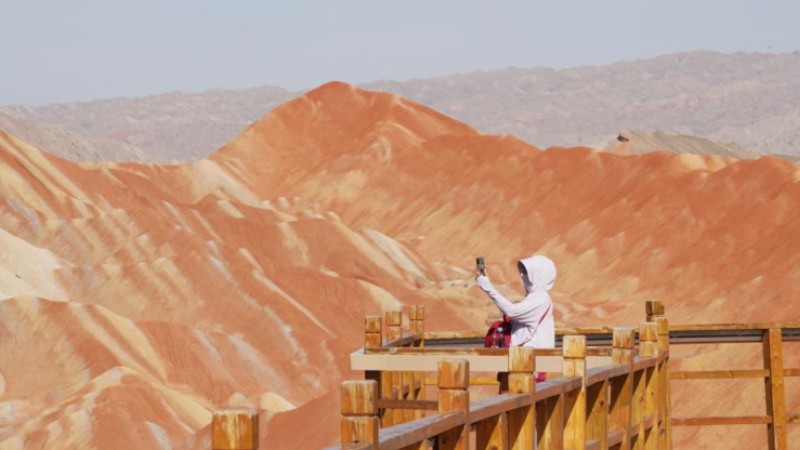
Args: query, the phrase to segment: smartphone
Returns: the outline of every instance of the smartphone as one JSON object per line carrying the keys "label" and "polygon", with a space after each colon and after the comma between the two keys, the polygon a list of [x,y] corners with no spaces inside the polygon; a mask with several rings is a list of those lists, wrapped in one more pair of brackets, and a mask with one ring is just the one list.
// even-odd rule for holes
{"label": "smartphone", "polygon": [[476,260],[476,265],[478,273],[485,276],[485,261],[483,257],[477,257]]}

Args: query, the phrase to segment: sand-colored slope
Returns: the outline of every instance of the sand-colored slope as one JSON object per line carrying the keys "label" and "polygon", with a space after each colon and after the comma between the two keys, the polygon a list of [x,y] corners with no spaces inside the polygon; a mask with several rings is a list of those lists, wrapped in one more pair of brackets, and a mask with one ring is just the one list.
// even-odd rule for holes
{"label": "sand-colored slope", "polygon": [[[0,359],[0,448],[161,448],[185,442],[206,426],[213,406],[246,406],[260,408],[267,421],[273,413],[294,409],[327,395],[349,371],[346,355],[363,341],[363,315],[401,307],[404,303],[427,304],[438,300],[418,287],[438,284],[438,271],[413,250],[376,230],[350,228],[333,212],[306,208],[294,211],[289,200],[277,198],[242,201],[217,188],[188,203],[176,199],[192,198],[191,181],[164,174],[180,173],[182,168],[105,164],[79,166],[44,153],[4,133],[0,137],[0,167],[3,195],[0,204],[0,245],[3,267],[0,271]],[[450,325],[464,328],[468,321],[449,318]]]}
{"label": "sand-colored slope", "polygon": [[[421,254],[445,268],[467,267],[475,254],[484,254],[503,268],[513,268],[512,259],[538,250],[551,254],[562,269],[557,291],[565,320],[587,323],[632,318],[640,312],[630,306],[653,296],[667,299],[674,319],[714,321],[770,320],[774,311],[764,306],[795,300],[800,277],[797,229],[800,224],[800,173],[795,165],[772,156],[754,160],[725,159],[715,155],[677,155],[664,152],[624,157],[585,149],[537,149],[510,137],[483,136],[395,96],[358,90],[340,83],[330,83],[275,110],[210,158],[258,197],[267,193],[300,199],[299,204],[336,210],[347,224],[381,229],[415,246]],[[800,319],[800,310],[792,310],[785,319]],[[408,111],[416,111],[415,120],[406,122]],[[496,276],[514,279],[506,269]]]}

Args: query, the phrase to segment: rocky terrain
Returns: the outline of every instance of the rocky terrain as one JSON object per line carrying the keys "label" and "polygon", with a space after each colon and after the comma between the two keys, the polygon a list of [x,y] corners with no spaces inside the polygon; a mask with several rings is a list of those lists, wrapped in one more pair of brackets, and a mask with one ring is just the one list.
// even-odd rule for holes
{"label": "rocky terrain", "polygon": [[[338,382],[359,376],[348,370],[348,353],[362,345],[363,316],[411,304],[425,305],[431,330],[481,329],[494,308],[472,287],[471,268],[476,254],[487,257],[489,275],[509,294],[518,291],[514,260],[538,252],[551,256],[560,273],[553,293],[557,323],[564,326],[639,323],[644,300],[663,298],[673,323],[800,321],[800,309],[795,307],[800,289],[800,170],[783,158],[736,159],[728,156],[655,153],[620,155],[583,147],[539,149],[515,137],[486,135],[432,109],[394,95],[361,90],[343,83],[328,83],[272,110],[207,158],[190,164],[75,163],[50,155],[6,133],[0,134],[0,399],[0,449],[33,448],[208,448],[209,409],[215,406],[250,406],[262,410],[264,448],[318,448],[338,439]],[[701,436],[691,427],[675,435],[679,444],[758,447],[764,438],[751,428],[734,432],[721,427]],[[297,426],[311,422],[314,430],[297,434]],[[800,410],[797,398],[790,397],[789,410]],[[756,405],[754,398],[744,395],[742,405]],[[691,399],[691,392],[677,390],[675,395]]]}
{"label": "rocky terrain", "polygon": [[[622,130],[688,135],[724,143],[731,143],[759,154],[800,156],[800,53],[782,54],[688,52],[603,66],[557,70],[546,68],[513,68],[404,81],[379,81],[362,86],[369,89],[391,92],[441,111],[483,132],[494,134],[510,134],[542,148],[553,146],[588,146],[601,149]],[[4,109],[37,125],[60,125],[81,136],[117,141],[141,150],[153,162],[194,161],[206,156],[235,137],[242,129],[282,102],[299,95],[274,86],[239,90],[216,90],[200,93],[176,92],[134,99],[121,98],[33,107],[8,105]],[[93,160],[96,153],[108,160],[127,160],[127,155],[108,152],[108,145],[93,145],[86,156],[75,160]]]}

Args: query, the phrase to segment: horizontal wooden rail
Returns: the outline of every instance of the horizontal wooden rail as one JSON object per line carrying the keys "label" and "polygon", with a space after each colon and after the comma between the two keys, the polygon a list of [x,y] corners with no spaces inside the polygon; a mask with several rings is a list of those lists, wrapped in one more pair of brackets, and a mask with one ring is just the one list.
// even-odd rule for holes
{"label": "horizontal wooden rail", "polygon": [[400,409],[423,410],[436,410],[438,403],[434,400],[414,400],[392,399],[379,399],[376,406],[380,409],[390,408],[391,409]]}
{"label": "horizontal wooden rail", "polygon": [[695,426],[718,425],[739,425],[762,424],[768,424],[772,422],[772,416],[728,416],[726,417],[708,417],[686,418],[672,418],[672,426]]}
{"label": "horizontal wooden rail", "polygon": [[470,406],[470,414],[469,416],[470,424],[474,424],[490,417],[495,416],[508,411],[531,405],[531,396],[524,394],[503,394],[490,397],[473,402]]}
{"label": "horizontal wooden rail", "polygon": [[567,392],[580,388],[582,383],[581,379],[577,377],[562,377],[556,380],[537,383],[536,387],[535,396],[536,402],[559,396]]}
{"label": "horizontal wooden rail", "polygon": [[447,431],[465,424],[466,416],[463,411],[455,411],[457,412],[444,413],[424,418],[407,423],[380,430],[379,437],[381,450],[395,450],[404,448],[441,434]]}
{"label": "horizontal wooden rail", "polygon": [[769,376],[770,370],[760,369],[758,370],[713,370],[691,371],[677,371],[671,372],[671,379],[676,380],[709,379],[734,379],[757,378],[765,378]]}

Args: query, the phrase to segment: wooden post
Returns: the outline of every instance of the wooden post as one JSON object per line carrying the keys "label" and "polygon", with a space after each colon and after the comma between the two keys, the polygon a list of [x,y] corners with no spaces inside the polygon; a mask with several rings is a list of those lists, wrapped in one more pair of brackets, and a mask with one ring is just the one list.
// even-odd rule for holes
{"label": "wooden post", "polygon": [[609,384],[608,380],[603,380],[587,388],[587,408],[589,411],[587,422],[586,434],[587,440],[597,440],[599,444],[599,449],[607,449],[608,421],[608,396]]}
{"label": "wooden post", "polygon": [[[658,416],[662,421],[658,437],[659,440],[658,447],[665,449],[672,449],[671,427],[671,393],[669,366],[669,354],[663,362],[659,364],[658,374],[659,384],[658,388],[659,402],[658,400],[659,408]],[[659,352],[665,352],[669,353],[669,326],[668,321],[665,315],[665,307],[663,301],[659,300],[646,302],[646,308],[647,322],[652,322],[656,323],[658,331],[658,344]]]}
{"label": "wooden post", "polygon": [[536,449],[541,450],[560,450],[564,448],[564,409],[565,397],[563,393],[559,395],[537,402],[535,406],[535,417],[534,424],[538,433]]}
{"label": "wooden post", "polygon": [[372,380],[364,380],[362,381],[346,381],[341,384],[341,408],[342,412],[341,433],[341,441],[342,445],[358,443],[371,443],[373,449],[378,449],[380,421],[377,414],[378,384]]}
{"label": "wooden post", "polygon": [[[658,390],[660,381],[659,374],[658,365],[645,369],[643,377],[644,387],[644,408],[643,415],[644,419],[652,419],[652,428],[646,431],[642,425],[639,431],[640,435],[639,440],[643,444],[642,448],[649,450],[654,450],[658,448],[659,430],[659,412],[658,405],[659,395]],[[659,353],[658,342],[658,331],[656,323],[645,323],[640,325],[639,336],[639,355],[645,357],[658,357]]]}
{"label": "wooden post", "polygon": [[787,450],[787,435],[784,380],[783,371],[782,342],[782,328],[772,328],[765,331],[763,337],[763,345],[764,367],[769,369],[769,375],[765,380],[767,415],[772,417],[772,422],[767,424],[768,430],[769,450]]}
{"label": "wooden post", "polygon": [[[383,371],[381,374],[381,381],[380,386],[381,394],[381,398],[388,399],[402,399],[402,373],[394,371]],[[394,342],[402,337],[402,311],[387,311],[384,315],[385,332],[387,344]],[[387,427],[395,425],[403,422],[403,410],[389,408],[385,408],[382,415],[382,426]]]}
{"label": "wooden post", "polygon": [[610,416],[610,429],[622,433],[622,439],[619,450],[626,450],[630,448],[631,405],[632,398],[634,329],[630,328],[614,328],[613,334],[612,363],[616,365],[626,365],[630,371],[626,374],[615,378],[611,381]]}
{"label": "wooden post", "polygon": [[662,300],[656,300],[654,301],[646,301],[646,310],[647,322],[654,322],[657,317],[665,317],[665,308]]}
{"label": "wooden post", "polygon": [[536,419],[535,414],[535,360],[534,349],[530,347],[510,347],[509,351],[508,366],[509,370],[508,381],[509,394],[526,394],[531,396],[531,405],[510,411],[508,415],[509,444],[513,450],[534,449]]}
{"label": "wooden post", "polygon": [[[409,306],[409,327],[411,332],[422,334],[425,330],[424,321],[425,313],[424,306],[416,305]],[[425,372],[421,371],[413,372],[413,395],[409,397],[415,400],[424,400],[425,396],[425,388],[424,384],[425,376]],[[415,409],[413,419],[419,419],[424,417],[424,411]],[[417,345],[421,348],[424,348],[424,338],[421,338]]]}
{"label": "wooden post", "polygon": [[402,311],[385,311],[386,336],[387,340],[390,343],[401,338],[402,336]]}
{"label": "wooden post", "polygon": [[[412,333],[424,333],[425,329],[424,323],[425,311],[424,306],[416,305],[411,305],[409,308],[409,328]],[[425,346],[422,343],[420,346]],[[424,344],[424,340],[422,341]]]}
{"label": "wooden post", "polygon": [[587,418],[586,409],[587,393],[586,362],[586,336],[570,335],[563,338],[563,373],[565,377],[581,377],[582,385],[579,390],[567,392],[565,402],[565,413],[567,417],[564,432],[564,449],[586,450],[586,422]]}
{"label": "wooden post", "polygon": [[[445,359],[438,362],[438,412],[464,411],[465,417],[468,417],[469,403],[469,393],[468,389],[469,379],[469,363],[465,360],[455,360]],[[440,435],[438,442],[440,450],[467,450],[469,446],[469,423],[466,419],[464,425]]]}
{"label": "wooden post", "polygon": [[243,408],[230,408],[215,410],[212,417],[212,450],[257,450],[259,445],[258,412],[255,410]]}
{"label": "wooden post", "polygon": [[365,316],[365,349],[378,348],[382,347],[382,329],[381,316]]}
{"label": "wooden post", "polygon": [[476,445],[476,449],[488,449],[493,450],[508,449],[508,439],[509,433],[508,416],[507,412],[477,422],[475,427]]}
{"label": "wooden post", "polygon": [[[383,344],[382,331],[382,316],[365,316],[365,342],[364,351],[366,355],[370,349],[380,348]],[[374,381],[378,387],[378,392],[382,393],[385,385],[391,387],[391,383],[384,380],[388,377],[382,371],[376,370],[365,371],[365,379]],[[379,415],[385,416],[385,412],[380,410]]]}
{"label": "wooden post", "polygon": [[564,394],[546,399],[537,403],[535,411],[536,419],[535,423],[538,435],[538,439],[536,448],[539,450],[559,450],[563,449],[564,400]]}

